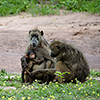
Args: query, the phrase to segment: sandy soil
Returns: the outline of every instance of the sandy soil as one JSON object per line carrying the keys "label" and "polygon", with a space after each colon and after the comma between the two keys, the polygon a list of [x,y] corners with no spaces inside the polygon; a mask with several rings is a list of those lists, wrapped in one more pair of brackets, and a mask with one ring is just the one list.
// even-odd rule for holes
{"label": "sandy soil", "polygon": [[39,28],[39,29],[44,31],[45,35],[43,36],[46,38],[49,43],[54,39],[56,38],[57,39],[65,40],[65,41],[74,45],[81,50],[86,57],[88,62],[90,66],[90,68],[93,68],[97,70],[100,70],[100,16],[96,15],[93,15],[85,13],[69,13],[66,15],[62,15],[56,16],[58,15],[48,16],[42,16],[32,17],[31,15],[23,13],[23,14],[15,16],[9,17],[0,17],[0,70],[3,69],[4,69],[8,72],[15,72],[20,73],[21,71],[20,59],[24,54],[26,48],[28,44],[28,32],[30,29]]}

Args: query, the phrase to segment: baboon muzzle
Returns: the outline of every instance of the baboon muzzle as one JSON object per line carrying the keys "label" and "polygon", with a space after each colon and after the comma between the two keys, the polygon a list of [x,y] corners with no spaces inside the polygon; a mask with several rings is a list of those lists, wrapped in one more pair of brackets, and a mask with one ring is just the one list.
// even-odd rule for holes
{"label": "baboon muzzle", "polygon": [[32,46],[35,47],[36,47],[35,43],[32,43]]}
{"label": "baboon muzzle", "polygon": [[33,48],[38,46],[38,41],[37,37],[33,37],[32,40],[31,44]]}

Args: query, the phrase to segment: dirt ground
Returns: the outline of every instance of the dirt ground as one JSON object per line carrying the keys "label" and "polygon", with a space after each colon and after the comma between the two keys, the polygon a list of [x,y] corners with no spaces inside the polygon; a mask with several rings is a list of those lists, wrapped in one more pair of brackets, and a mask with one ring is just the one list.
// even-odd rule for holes
{"label": "dirt ground", "polygon": [[16,16],[8,17],[0,17],[0,70],[4,68],[7,72],[20,73],[21,71],[20,58],[24,55],[26,47],[27,47],[28,43],[28,31],[31,29],[37,28],[44,31],[45,35],[44,36],[49,43],[54,39],[64,40],[67,42],[72,44],[81,50],[85,56],[89,64],[90,68],[97,69],[95,70],[100,70],[100,16],[96,15],[92,15],[87,13],[69,13],[66,15],[60,14],[62,15],[43,16],[32,17],[31,15],[24,13],[21,14]]}

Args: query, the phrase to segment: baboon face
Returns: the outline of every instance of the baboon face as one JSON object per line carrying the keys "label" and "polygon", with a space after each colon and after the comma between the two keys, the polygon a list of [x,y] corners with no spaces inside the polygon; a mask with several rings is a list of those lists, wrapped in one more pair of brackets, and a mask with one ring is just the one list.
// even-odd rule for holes
{"label": "baboon face", "polygon": [[43,36],[43,31],[39,31],[38,29],[33,29],[35,30],[30,30],[29,32],[29,36],[30,42],[32,47],[35,48],[39,45],[41,41],[41,37]]}
{"label": "baboon face", "polygon": [[63,43],[58,41],[53,41],[50,45],[51,53],[51,57],[55,57],[59,55],[63,49]]}
{"label": "baboon face", "polygon": [[31,60],[36,58],[36,53],[32,50],[31,50],[27,52],[26,58],[30,59]]}

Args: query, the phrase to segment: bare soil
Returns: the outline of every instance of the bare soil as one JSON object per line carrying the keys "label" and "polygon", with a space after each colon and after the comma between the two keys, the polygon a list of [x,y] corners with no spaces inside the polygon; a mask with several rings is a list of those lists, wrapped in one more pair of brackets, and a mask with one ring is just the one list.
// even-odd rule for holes
{"label": "bare soil", "polygon": [[72,44],[82,51],[86,58],[89,64],[90,68],[92,68],[96,70],[100,70],[100,16],[96,15],[92,15],[87,13],[71,13],[71,12],[66,15],[60,14],[62,15],[43,16],[32,17],[31,15],[24,13],[21,14],[16,16],[8,17],[0,17],[0,70],[3,69],[4,69],[8,72],[13,73],[20,73],[21,71],[20,58],[24,55],[26,48],[28,44],[28,31],[31,29],[37,28],[44,31],[44,36],[49,43],[54,39],[64,40],[65,41]]}

